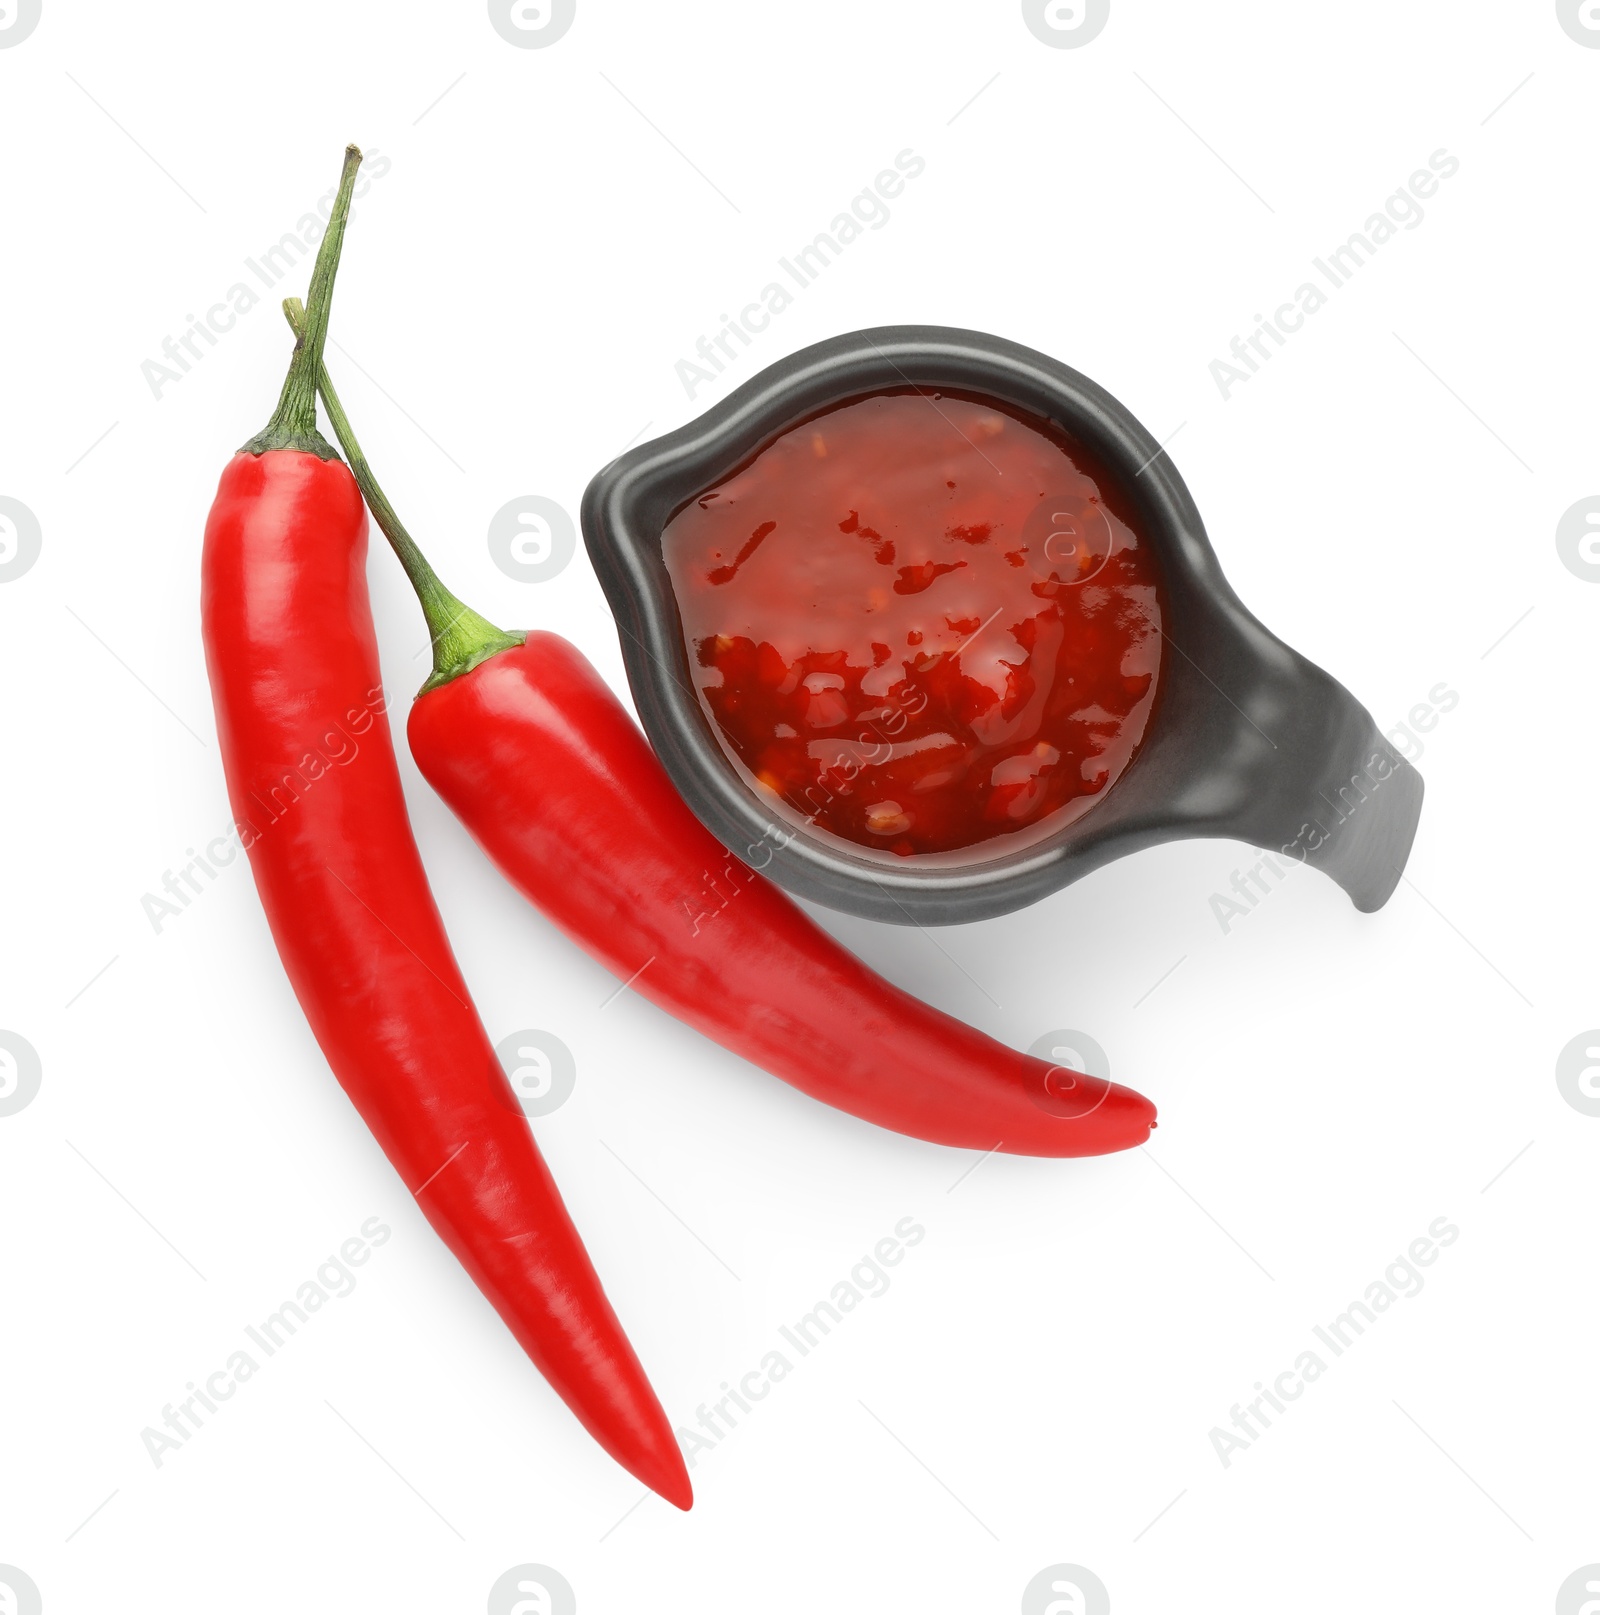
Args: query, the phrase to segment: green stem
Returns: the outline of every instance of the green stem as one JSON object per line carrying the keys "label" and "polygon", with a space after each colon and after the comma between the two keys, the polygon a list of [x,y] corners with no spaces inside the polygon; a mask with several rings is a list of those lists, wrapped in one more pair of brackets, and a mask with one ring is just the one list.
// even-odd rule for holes
{"label": "green stem", "polygon": [[353,190],[363,155],[357,147],[348,146],[329,224],[317,254],[308,295],[308,314],[298,339],[276,411],[263,431],[246,443],[240,452],[257,455],[273,450],[294,450],[313,453],[322,460],[337,459],[337,453],[318,431],[316,409],[317,380],[326,340],[334,281],[339,263]]}
{"label": "green stem", "polygon": [[[434,670],[418,693],[424,694],[468,672],[498,652],[525,643],[525,634],[504,632],[464,604],[444,585],[402,523],[374,475],[324,366],[319,364],[317,385],[337,438],[369,508],[402,565],[418,597],[432,641]],[[307,314],[299,299],[289,298],[283,304],[286,319],[298,335],[306,329]]]}

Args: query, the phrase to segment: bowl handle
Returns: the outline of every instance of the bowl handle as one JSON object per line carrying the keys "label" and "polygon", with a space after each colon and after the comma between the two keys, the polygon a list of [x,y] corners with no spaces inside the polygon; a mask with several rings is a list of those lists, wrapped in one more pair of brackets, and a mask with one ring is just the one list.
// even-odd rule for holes
{"label": "bowl handle", "polygon": [[1297,656],[1299,677],[1293,679],[1293,723],[1276,727],[1272,788],[1255,794],[1235,832],[1259,846],[1318,868],[1343,887],[1358,910],[1369,913],[1383,906],[1398,885],[1416,833],[1424,791],[1423,778],[1380,732],[1367,710],[1336,679]]}

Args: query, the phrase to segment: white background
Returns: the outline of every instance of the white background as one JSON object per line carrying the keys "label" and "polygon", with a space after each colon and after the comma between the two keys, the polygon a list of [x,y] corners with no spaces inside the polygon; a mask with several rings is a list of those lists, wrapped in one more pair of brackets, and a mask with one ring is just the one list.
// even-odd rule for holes
{"label": "white background", "polygon": [[[1553,6],[1115,2],[1105,32],[1081,50],[1045,47],[1012,3],[778,7],[580,2],[571,32],[547,49],[513,49],[477,5],[131,6],[46,0],[38,29],[0,56],[0,489],[41,523],[38,564],[0,587],[4,843],[0,1023],[39,1051],[42,1089],[0,1125],[0,1552],[38,1584],[46,1611],[482,1610],[495,1579],[524,1561],[559,1569],[584,1611],[1013,1611],[1043,1566],[1087,1565],[1127,1612],[1552,1609],[1563,1580],[1600,1556],[1593,1193],[1600,1128],[1557,1090],[1557,1053],[1600,1018],[1595,982],[1595,589],[1559,561],[1557,519],[1596,488],[1595,122],[1600,56],[1563,33]],[[842,329],[907,320],[985,327],[1055,354],[1116,392],[1171,448],[1245,603],[1392,725],[1444,683],[1460,700],[1420,741],[1427,797],[1409,878],[1382,913],[1360,917],[1332,882],[1301,871],[1224,934],[1209,900],[1252,855],[1234,843],[1177,844],[1118,863],[1018,915],[933,935],[820,916],[887,976],[1018,1047],[1055,1028],[1087,1033],[1162,1112],[1148,1151],[1076,1163],[974,1158],[882,1133],[810,1102],[624,993],[507,889],[404,757],[408,798],[449,926],[491,1034],[542,1027],[575,1053],[577,1092],[535,1130],[670,1416],[685,1427],[905,1216],[927,1230],[895,1274],[695,1469],[691,1516],[647,1497],[584,1436],[430,1232],[327,1071],[286,985],[242,861],[156,935],[140,898],[229,823],[198,633],[198,545],[218,472],[274,404],[290,344],[270,293],[158,400],[140,370],[333,185],[346,139],[392,159],[355,211],[335,308],[330,366],[388,490],[455,589],[494,620],[567,632],[623,691],[616,635],[585,557],[534,587],[496,569],[484,534],[507,499],[539,492],[575,512],[586,479],[633,438],[674,428],[767,362]],[[718,382],[688,400],[673,367],[908,146],[927,172]],[[395,1234],[337,1299],[158,1470],[139,1436],[374,1214]],[[1207,368],[1442,147],[1461,169],[1356,279],[1226,402]],[[1227,1468],[1209,1437],[1441,1216],[1461,1233],[1405,1298]],[[381,544],[370,569],[396,725],[424,669],[420,614]]]}

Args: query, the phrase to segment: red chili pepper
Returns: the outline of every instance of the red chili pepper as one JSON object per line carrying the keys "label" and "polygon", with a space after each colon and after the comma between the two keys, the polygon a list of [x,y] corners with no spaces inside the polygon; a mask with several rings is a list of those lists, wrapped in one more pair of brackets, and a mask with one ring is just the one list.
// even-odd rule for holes
{"label": "red chili pepper", "polygon": [[409,824],[387,719],[365,573],[367,522],[356,481],[317,432],[315,394],[333,281],[360,155],[352,146],[312,282],[307,320],[274,419],[225,468],[205,534],[202,607],[205,643],[230,800],[277,947],[313,1032],[341,1084],[421,1208],[551,1384],[597,1440],[631,1473],[683,1509],[693,1501],[687,1472],[669,1424],[609,1303],[517,1104],[452,953]]}
{"label": "red chili pepper", "polygon": [[327,410],[369,505],[417,588],[435,645],[435,669],[412,708],[407,728],[412,752],[423,773],[513,884],[588,953],[658,1006],[821,1101],[896,1131],[955,1147],[1047,1156],[1094,1155],[1142,1144],[1155,1122],[1154,1106],[1131,1089],[1068,1071],[1011,1049],[890,985],[832,939],[777,887],[727,853],[686,807],[635,723],[579,650],[552,633],[506,634],[464,606],[441,584],[376,484],[323,369],[320,382]]}

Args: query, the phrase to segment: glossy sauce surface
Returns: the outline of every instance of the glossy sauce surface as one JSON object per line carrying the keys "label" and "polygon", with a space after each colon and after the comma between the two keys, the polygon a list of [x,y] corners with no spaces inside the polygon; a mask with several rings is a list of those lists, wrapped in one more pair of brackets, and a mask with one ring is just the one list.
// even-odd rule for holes
{"label": "glossy sauce surface", "polygon": [[984,398],[909,388],[849,401],[785,431],[732,475],[683,507],[668,524],[662,542],[700,695],[726,747],[791,814],[855,844],[903,857],[958,851],[1021,832],[1047,833],[1089,809],[1131,762],[1151,716],[1159,674],[1161,612],[1156,557],[1136,528],[1136,509],[1100,461],[1054,426]]}

